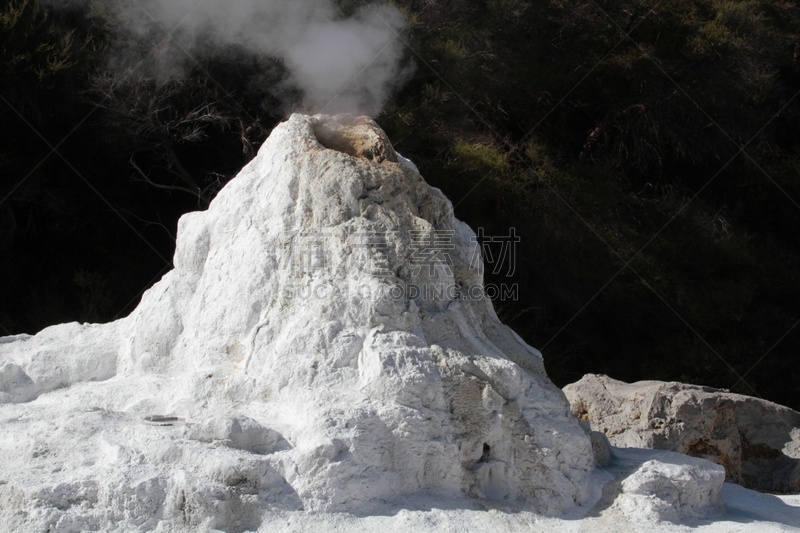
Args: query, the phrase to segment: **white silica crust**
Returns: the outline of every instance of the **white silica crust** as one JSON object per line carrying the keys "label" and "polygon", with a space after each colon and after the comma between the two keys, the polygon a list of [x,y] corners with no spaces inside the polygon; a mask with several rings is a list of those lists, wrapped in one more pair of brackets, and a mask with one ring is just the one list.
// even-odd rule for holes
{"label": "white silica crust", "polygon": [[[207,211],[187,214],[180,219],[174,269],[148,291],[131,316],[107,325],[68,324],[46,329],[37,335],[0,339],[0,482],[0,519],[22,531],[108,529],[174,530],[194,527],[241,531],[255,529],[281,512],[305,511],[362,513],[402,501],[469,501],[558,516],[597,497],[590,439],[571,414],[563,393],[548,380],[539,354],[499,321],[488,298],[465,297],[459,290],[484,286],[475,233],[453,216],[452,204],[404,159],[377,162],[322,147],[314,136],[315,125],[330,117],[295,115],[276,128],[255,159],[220,192]],[[436,261],[418,264],[420,235],[447,236],[447,253]]]}
{"label": "white silica crust", "polygon": [[636,464],[621,482],[621,493],[613,503],[623,514],[640,517],[646,521],[657,523],[663,521],[680,522],[688,517],[697,518],[719,515],[724,511],[722,492],[725,475],[724,468],[709,461],[666,451],[634,450],[618,450],[618,468],[622,467],[626,461]]}

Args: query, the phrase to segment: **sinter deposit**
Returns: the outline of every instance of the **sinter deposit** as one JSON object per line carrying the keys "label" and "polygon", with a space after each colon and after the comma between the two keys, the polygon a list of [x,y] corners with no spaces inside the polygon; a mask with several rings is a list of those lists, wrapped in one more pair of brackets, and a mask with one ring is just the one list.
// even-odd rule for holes
{"label": "sinter deposit", "polygon": [[[106,325],[68,324],[51,327],[34,336],[0,338],[0,522],[13,531],[177,530],[380,529],[390,526],[453,531],[469,527],[513,530],[553,516],[591,516],[583,520],[677,521],[723,513],[722,470],[711,463],[664,452],[621,452],[609,470],[599,470],[594,462],[613,463],[613,451],[571,415],[564,394],[547,379],[540,355],[498,320],[488,299],[480,297],[483,269],[474,231],[454,218],[451,202],[425,183],[413,164],[396,154],[384,133],[367,118],[295,115],[276,128],[256,158],[221,191],[208,210],[181,218],[173,270],[145,294],[130,317]],[[446,239],[446,254],[426,250],[432,239]],[[556,519],[548,527],[568,527]]]}

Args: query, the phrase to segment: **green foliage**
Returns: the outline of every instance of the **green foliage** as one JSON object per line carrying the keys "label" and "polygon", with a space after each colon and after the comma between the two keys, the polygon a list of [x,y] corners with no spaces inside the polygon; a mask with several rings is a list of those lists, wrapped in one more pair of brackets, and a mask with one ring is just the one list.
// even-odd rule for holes
{"label": "green foliage", "polygon": [[[800,6],[787,0],[668,0],[664,2],[571,0],[393,0],[410,21],[404,37],[417,64],[414,76],[388,103],[378,119],[400,152],[416,161],[426,178],[453,199],[457,215],[488,235],[505,235],[512,226],[521,237],[513,279],[487,272],[489,281],[519,284],[520,301],[495,302],[499,314],[531,344],[543,349],[549,374],[560,386],[588,372],[604,372],[621,379],[672,379],[723,387],[800,407],[800,326],[788,334],[800,313],[800,100],[793,100],[800,86]],[[163,258],[171,258],[175,223],[182,212],[203,206],[250,157],[285,110],[277,97],[285,72],[278,62],[239,50],[201,51],[179,76],[165,71],[158,58],[181,54],[164,43],[153,55],[153,44],[114,30],[121,24],[100,0],[91,2],[93,14],[49,11],[34,0],[9,0],[0,9],[0,94],[53,144],[70,134],[60,151],[85,180],[78,178],[14,112],[0,102],[0,196],[16,191],[0,208],[0,251],[0,277],[20,281],[0,285],[0,324],[16,333],[71,319],[108,320],[130,309],[139,290],[167,265],[128,228],[134,226]],[[351,13],[365,2],[340,0],[342,13]],[[111,69],[105,51],[112,50],[116,69]]]}
{"label": "green foliage", "polygon": [[78,64],[82,43],[76,43],[75,31],[64,31],[50,19],[48,11],[44,10],[38,2],[27,0],[9,0],[0,14],[0,63],[4,76],[30,76],[41,84],[52,86],[53,80]]}
{"label": "green foliage", "polygon": [[[800,243],[796,229],[800,224],[797,142],[798,104],[790,104],[799,86],[800,15],[797,4],[780,0],[672,0],[665,3],[569,1],[499,3],[471,1],[450,2],[396,1],[412,14],[411,45],[427,62],[381,120],[402,152],[413,157],[428,178],[454,199],[458,216],[499,233],[512,225],[524,237],[517,263],[523,301],[498,303],[501,316],[535,346],[543,347],[550,376],[561,385],[589,372],[606,372],[622,379],[674,379],[734,388],[739,392],[765,394],[797,407],[797,386],[752,371],[744,384],[738,379],[790,327],[800,311]],[[779,361],[797,361],[797,336],[779,343],[764,365],[780,367]],[[732,157],[757,134],[747,147],[750,158]]]}
{"label": "green foliage", "polygon": [[91,37],[77,28],[68,29],[57,22],[38,0],[9,0],[0,9],[0,90],[5,98],[15,109],[30,116],[35,120],[41,120],[43,116],[57,112],[51,108],[62,97],[56,93],[74,76],[86,76],[92,56],[98,52]]}
{"label": "green foliage", "polygon": [[494,174],[501,173],[509,169],[508,155],[495,145],[481,142],[473,143],[462,141],[457,141],[453,147],[453,151],[457,159],[457,164],[463,168],[486,174]]}

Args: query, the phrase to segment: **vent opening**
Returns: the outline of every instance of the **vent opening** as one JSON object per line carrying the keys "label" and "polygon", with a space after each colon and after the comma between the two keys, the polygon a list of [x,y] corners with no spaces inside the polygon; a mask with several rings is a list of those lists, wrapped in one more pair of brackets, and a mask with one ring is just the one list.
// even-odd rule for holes
{"label": "vent opening", "polygon": [[317,140],[324,148],[341,152],[353,157],[364,159],[380,163],[386,160],[393,162],[397,161],[394,150],[385,134],[373,120],[365,116],[355,117],[351,115],[337,115],[332,117],[322,117],[313,123],[313,129]]}

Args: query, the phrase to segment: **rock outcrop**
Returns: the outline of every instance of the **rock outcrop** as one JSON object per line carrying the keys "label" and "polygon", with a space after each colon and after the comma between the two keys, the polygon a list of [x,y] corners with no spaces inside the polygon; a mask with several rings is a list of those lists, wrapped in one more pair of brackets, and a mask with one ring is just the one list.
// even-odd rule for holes
{"label": "rock outcrop", "polygon": [[590,374],[563,388],[575,415],[590,422],[593,429],[604,432],[613,445],[621,447],[639,447],[669,450],[707,459],[724,466],[728,480],[758,490],[781,493],[800,493],[800,413],[767,401],[712,388],[672,382],[645,381],[629,384],[600,375]]}
{"label": "rock outcrop", "polygon": [[108,325],[59,325],[35,335],[0,338],[0,420],[5,430],[0,442],[0,520],[14,530],[156,529],[211,528],[238,531],[257,529],[266,515],[289,510],[362,512],[382,503],[413,497],[470,499],[556,514],[591,501],[593,459],[590,439],[570,412],[564,394],[545,375],[541,356],[498,320],[488,299],[481,296],[483,269],[474,232],[454,218],[451,203],[394,150],[378,126],[364,118],[295,115],[276,128],[255,159],[220,192],[207,211],[181,217],[173,270],[150,289],[131,316]]}

